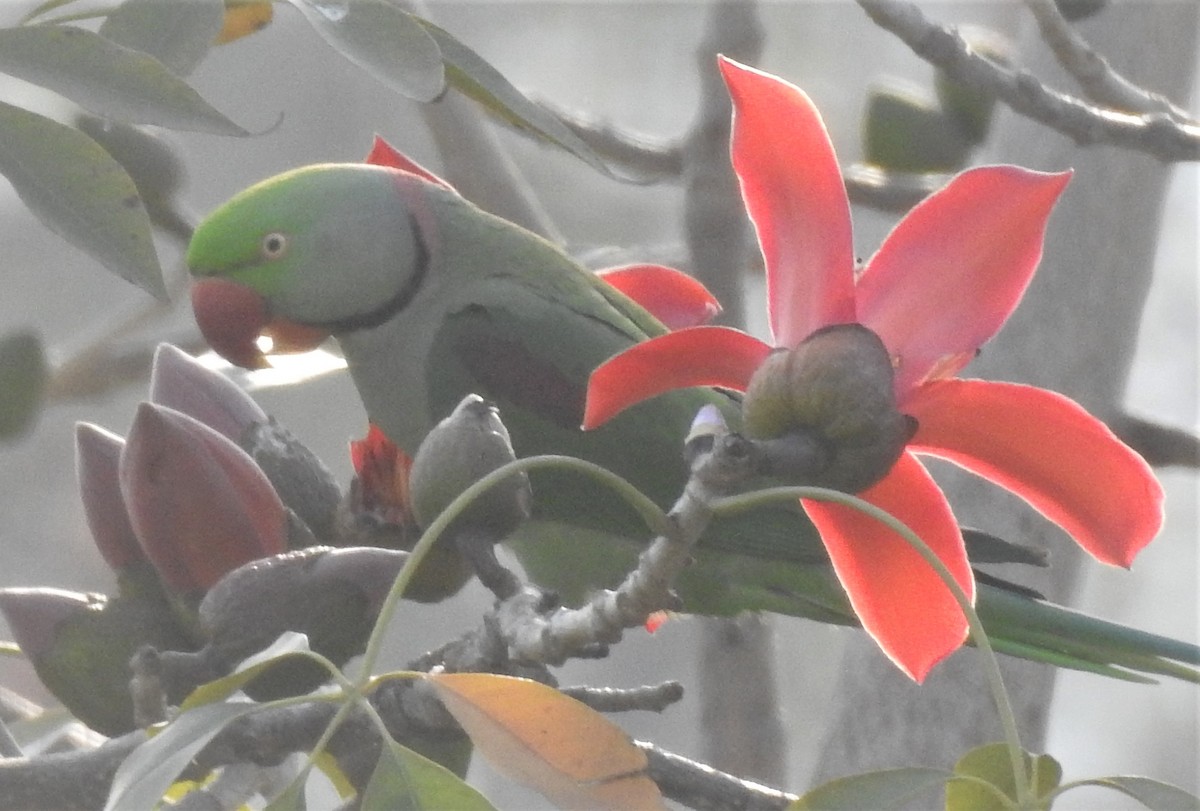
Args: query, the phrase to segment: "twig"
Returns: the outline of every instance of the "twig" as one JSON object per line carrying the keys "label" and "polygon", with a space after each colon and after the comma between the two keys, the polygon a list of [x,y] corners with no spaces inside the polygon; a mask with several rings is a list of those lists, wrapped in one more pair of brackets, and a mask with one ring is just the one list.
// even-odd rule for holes
{"label": "twig", "polygon": [[981,92],[996,96],[1020,114],[1051,127],[1082,145],[1105,143],[1147,153],[1163,161],[1191,161],[1200,159],[1200,126],[1193,121],[1179,122],[1167,113],[1130,114],[1097,107],[1076,98],[1047,88],[1027,70],[1016,71],[1002,67],[973,51],[954,28],[940,26],[928,20],[914,4],[897,0],[856,0],[872,20],[901,39],[920,57],[940,68],[956,80]]}
{"label": "twig", "polygon": [[[684,145],[682,141],[656,141],[646,136],[626,131],[615,125],[597,120],[579,112],[556,107],[547,102],[538,102],[550,110],[603,158],[630,174],[664,182],[681,180],[684,173]],[[844,169],[843,176],[848,196],[853,203],[884,211],[905,212],[930,193],[945,183],[947,176],[932,174],[889,173],[862,164],[852,164]],[[513,128],[514,132],[529,136],[527,132]],[[722,155],[721,160],[728,164],[728,158]]]}
{"label": "twig", "polygon": [[633,711],[631,710],[661,712],[683,698],[684,688],[678,681],[669,681],[654,685],[649,685],[632,688],[600,688],[584,686],[560,688],[560,692],[582,702],[596,711],[607,713]]}
{"label": "twig", "polygon": [[700,763],[659,748],[651,743],[635,741],[636,745],[646,754],[649,761],[649,775],[668,798],[699,811],[779,811],[798,799],[797,795],[790,794],[727,774]]}
{"label": "twig", "polygon": [[866,206],[882,211],[901,213],[906,212],[927,196],[942,186],[949,180],[949,176],[943,174],[890,172],[877,166],[861,163],[853,163],[842,171],[848,197],[852,203]]}
{"label": "twig", "polygon": [[[626,171],[633,176],[651,179],[675,179],[683,173],[683,146],[678,140],[655,139],[645,135],[632,133],[606,121],[535,98],[538,104],[555,115],[602,158]],[[527,131],[512,127],[512,131],[528,135]]]}
{"label": "twig", "polygon": [[750,442],[734,433],[718,437],[710,450],[699,454],[692,463],[692,476],[670,514],[676,533],[657,537],[642,554],[638,564],[617,589],[598,592],[588,604],[578,609],[560,609],[548,616],[537,610],[540,595],[528,587],[496,609],[500,627],[514,659],[557,665],[572,656],[619,640],[623,629],[641,626],[654,611],[676,607],[678,600],[670,589],[675,577],[690,562],[692,548],[707,526],[711,514],[707,504],[723,493],[729,493],[752,474],[754,459]]}
{"label": "twig", "polygon": [[1192,123],[1189,114],[1161,95],[1149,92],[1124,78],[1076,32],[1059,10],[1054,0],[1025,0],[1040,29],[1043,39],[1051,49],[1062,67],[1073,76],[1091,100],[1117,110],[1138,113],[1164,113],[1180,124]]}

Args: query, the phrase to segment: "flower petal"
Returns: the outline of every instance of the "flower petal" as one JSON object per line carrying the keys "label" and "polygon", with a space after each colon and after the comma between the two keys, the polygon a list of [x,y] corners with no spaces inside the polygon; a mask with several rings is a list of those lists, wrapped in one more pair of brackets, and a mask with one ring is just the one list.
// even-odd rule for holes
{"label": "flower petal", "polygon": [[379,135],[375,135],[371,149],[364,162],[368,164],[382,166],[400,170],[416,176],[422,179],[451,191],[456,191],[448,182],[399,151]]}
{"label": "flower petal", "polygon": [[354,496],[362,510],[369,511],[387,523],[404,526],[412,523],[409,481],[412,459],[389,439],[375,424],[371,423],[364,439],[349,442],[350,455],[358,486]]}
{"label": "flower petal", "polygon": [[[864,627],[889,658],[914,680],[921,683],[932,667],[963,644],[968,628],[964,613],[935,572],[905,541],[874,519],[845,506],[802,499],[803,506],[815,524],[829,552],[836,573]],[[902,521],[933,549],[973,601],[974,581],[958,525],[940,489],[912,454],[904,453],[887,477],[859,495]]]}
{"label": "flower petal", "polygon": [[721,307],[715,297],[695,278],[674,268],[651,264],[633,264],[597,271],[597,275],[644,308],[671,330],[675,330],[704,324],[720,313]]}
{"label": "flower petal", "polygon": [[753,372],[771,350],[770,346],[745,333],[727,327],[695,327],[665,334],[635,345],[598,366],[590,375],[583,424],[584,431],[599,427],[625,409],[642,401],[677,388],[708,385],[744,391]]}
{"label": "flower petal", "polygon": [[1045,229],[1050,212],[1070,178],[1070,172],[1047,174],[1009,165],[969,169],[915,207],[898,223],[866,266],[857,286],[859,320],[878,333],[899,362],[896,384],[899,397],[935,372],[949,376],[968,362],[979,347],[999,330],[1021,299],[1040,260]]}
{"label": "flower petal", "polygon": [[849,205],[837,159],[819,112],[804,92],[781,79],[722,57],[719,64],[734,105],[731,154],[747,210],[754,223],[766,266],[770,326],[776,343],[790,348],[816,329],[833,324],[855,321],[853,273],[854,263]]}
{"label": "flower petal", "polygon": [[909,449],[948,459],[1010,490],[1069,533],[1085,550],[1102,562],[1128,567],[1135,556],[1159,531],[1163,518],[1163,491],[1146,462],[1079,405],[1060,394],[1030,386],[975,380],[943,380],[920,387],[909,400],[905,410],[919,420],[919,429]]}

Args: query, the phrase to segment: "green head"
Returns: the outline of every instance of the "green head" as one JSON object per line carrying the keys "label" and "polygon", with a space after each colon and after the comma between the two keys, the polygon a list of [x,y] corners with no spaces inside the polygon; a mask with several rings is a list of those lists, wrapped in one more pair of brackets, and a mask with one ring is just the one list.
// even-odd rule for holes
{"label": "green head", "polygon": [[385,308],[413,290],[428,258],[416,214],[425,183],[406,173],[367,164],[324,164],[297,169],[261,182],[239,193],[207,217],[195,230],[185,260],[194,277],[193,304],[198,324],[213,348],[235,364],[260,367],[265,362],[253,342],[266,329],[287,342],[302,333],[310,338],[371,322]]}

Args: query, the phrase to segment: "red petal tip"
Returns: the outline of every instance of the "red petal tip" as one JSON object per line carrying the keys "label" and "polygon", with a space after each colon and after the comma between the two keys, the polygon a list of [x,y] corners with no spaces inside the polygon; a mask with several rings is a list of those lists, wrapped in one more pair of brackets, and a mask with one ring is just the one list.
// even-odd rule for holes
{"label": "red petal tip", "polygon": [[674,268],[650,264],[634,264],[597,271],[597,275],[643,307],[672,331],[705,324],[721,312],[720,303],[696,278]]}
{"label": "red petal tip", "polygon": [[443,187],[451,191],[455,191],[449,183],[407,156],[394,147],[379,135],[375,135],[371,149],[364,162],[369,164],[393,168],[419,177],[429,182]]}

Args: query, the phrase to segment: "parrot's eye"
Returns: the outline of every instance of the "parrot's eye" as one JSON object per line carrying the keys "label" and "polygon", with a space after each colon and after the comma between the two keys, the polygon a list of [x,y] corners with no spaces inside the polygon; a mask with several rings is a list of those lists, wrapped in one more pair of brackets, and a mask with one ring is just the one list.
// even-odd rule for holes
{"label": "parrot's eye", "polygon": [[286,252],[288,243],[285,235],[277,232],[272,232],[264,236],[261,243],[261,252],[264,259],[273,260],[281,258]]}

